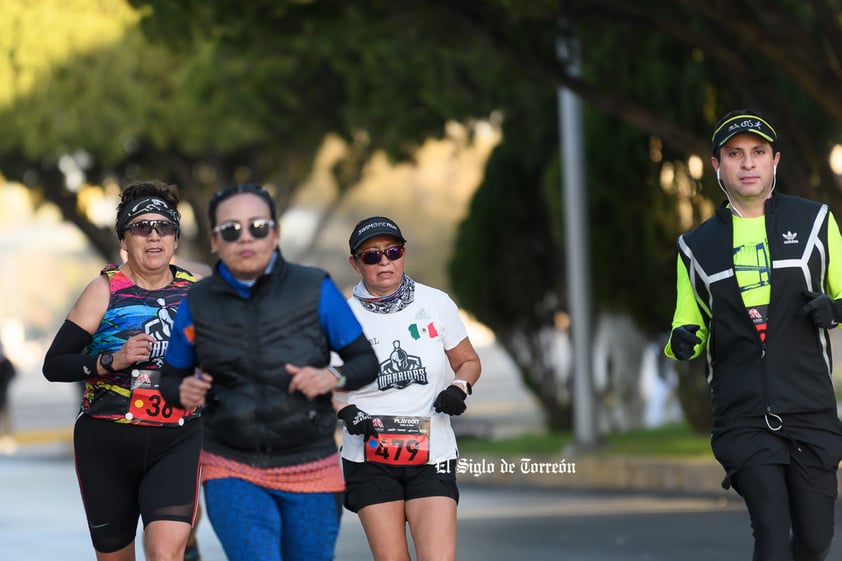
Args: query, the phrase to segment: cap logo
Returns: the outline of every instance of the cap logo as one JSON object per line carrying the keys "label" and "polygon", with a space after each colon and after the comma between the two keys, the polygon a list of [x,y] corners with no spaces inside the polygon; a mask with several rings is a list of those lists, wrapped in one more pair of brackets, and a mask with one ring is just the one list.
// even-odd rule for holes
{"label": "cap logo", "polygon": [[749,129],[753,128],[758,130],[762,130],[763,123],[759,120],[755,120],[747,119],[737,123],[732,124],[728,129],[729,132],[736,130],[743,129]]}
{"label": "cap logo", "polygon": [[388,228],[397,232],[397,229],[392,223],[384,221],[370,223],[360,228],[357,232],[358,236],[362,235],[367,231],[373,228],[378,227],[384,227]]}
{"label": "cap logo", "polygon": [[749,132],[758,135],[770,143],[776,143],[776,133],[773,127],[767,122],[758,116],[750,114],[743,114],[734,116],[723,123],[715,130],[712,136],[712,147],[715,152],[735,135],[744,132]]}

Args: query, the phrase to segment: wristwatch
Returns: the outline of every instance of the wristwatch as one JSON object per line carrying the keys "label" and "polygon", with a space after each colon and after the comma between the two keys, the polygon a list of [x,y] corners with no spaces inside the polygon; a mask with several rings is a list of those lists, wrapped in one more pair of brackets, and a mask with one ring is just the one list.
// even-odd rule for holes
{"label": "wristwatch", "polygon": [[346,376],[337,368],[332,366],[328,366],[327,369],[337,378],[337,382],[334,389],[341,389],[345,386],[346,380]]}
{"label": "wristwatch", "polygon": [[107,351],[99,354],[99,361],[105,370],[109,372],[115,372],[113,365],[113,354]]}
{"label": "wristwatch", "polygon": [[456,385],[460,386],[466,395],[472,395],[472,388],[469,382],[465,380],[456,378],[452,381],[451,385]]}

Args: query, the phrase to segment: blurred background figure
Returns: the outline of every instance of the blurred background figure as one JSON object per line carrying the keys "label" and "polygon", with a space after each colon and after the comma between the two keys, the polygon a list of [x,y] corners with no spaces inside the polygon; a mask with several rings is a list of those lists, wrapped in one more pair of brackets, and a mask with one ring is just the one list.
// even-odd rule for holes
{"label": "blurred background figure", "polygon": [[12,380],[15,376],[16,372],[14,365],[6,355],[2,343],[0,343],[0,454],[9,455],[15,452],[17,447],[13,432],[8,398],[9,394],[9,389]]}

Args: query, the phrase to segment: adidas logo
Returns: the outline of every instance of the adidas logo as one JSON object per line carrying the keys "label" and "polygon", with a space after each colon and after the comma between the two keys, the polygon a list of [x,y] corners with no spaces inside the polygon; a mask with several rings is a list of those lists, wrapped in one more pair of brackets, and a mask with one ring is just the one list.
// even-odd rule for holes
{"label": "adidas logo", "polygon": [[785,245],[790,244],[797,244],[798,242],[797,237],[797,233],[794,233],[790,231],[786,231],[788,232],[781,234],[784,239],[784,243]]}

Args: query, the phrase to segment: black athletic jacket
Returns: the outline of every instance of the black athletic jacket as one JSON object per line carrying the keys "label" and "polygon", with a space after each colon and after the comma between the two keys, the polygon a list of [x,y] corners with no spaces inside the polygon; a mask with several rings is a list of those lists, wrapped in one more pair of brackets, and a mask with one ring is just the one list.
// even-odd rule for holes
{"label": "black athletic jacket", "polygon": [[720,207],[714,216],[679,239],[679,255],[688,272],[698,306],[708,330],[707,367],[713,402],[714,426],[724,427],[737,418],[756,415],[835,410],[836,404],[832,385],[830,341],[827,330],[817,328],[809,316],[802,316],[798,313],[807,301],[802,291],[824,292],[827,270],[830,265],[828,247],[828,209],[826,205],[793,196],[775,195],[766,202],[766,230],[771,261],[771,289],[766,339],[763,343],[747,312],[735,277],[733,261],[733,221],[728,207]]}

